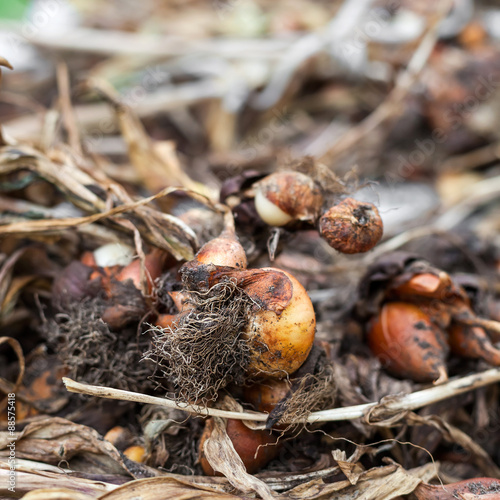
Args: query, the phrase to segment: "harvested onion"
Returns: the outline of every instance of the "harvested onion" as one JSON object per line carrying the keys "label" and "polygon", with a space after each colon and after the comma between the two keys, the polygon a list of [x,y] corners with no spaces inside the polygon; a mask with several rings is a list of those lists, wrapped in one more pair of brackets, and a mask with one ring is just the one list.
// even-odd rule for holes
{"label": "harvested onion", "polygon": [[[266,465],[271,460],[277,456],[279,449],[276,438],[269,431],[261,430],[253,430],[249,428],[240,420],[228,419],[227,421],[226,432],[234,447],[236,452],[242,460],[248,473],[253,474]],[[211,476],[220,474],[215,472],[204,455],[204,444],[209,437],[210,439],[214,426],[213,418],[206,421],[205,429],[202,435],[199,447],[199,460],[205,474]]]}
{"label": "harvested onion", "polygon": [[366,252],[372,249],[379,241],[383,234],[383,225],[382,220],[376,207],[371,203],[365,202],[361,202],[352,198],[347,198],[329,209],[319,220],[319,230],[320,234],[328,243],[333,248],[342,253],[349,254]]}
{"label": "harvested onion", "polygon": [[243,283],[243,289],[250,297],[259,302],[260,309],[251,313],[245,333],[250,343],[251,350],[247,373],[251,375],[266,374],[275,378],[283,378],[297,370],[306,359],[312,347],[314,339],[316,322],[314,309],[311,301],[304,288],[295,277],[284,271],[272,268],[265,268],[248,272],[253,273],[253,277],[248,284]]}
{"label": "harvested onion", "polygon": [[381,361],[387,370],[396,376],[409,378],[418,382],[428,382],[441,383],[447,380],[447,374],[445,360],[448,353],[448,348],[442,331],[432,323],[430,317],[417,306],[410,303],[398,302],[384,304],[377,318],[373,321],[368,334],[368,340],[371,350]]}
{"label": "harvested onion", "polygon": [[255,184],[255,207],[262,220],[270,226],[283,226],[293,221],[305,221],[314,223],[317,218],[323,202],[323,197],[320,190],[314,181],[308,176],[299,172],[291,171],[281,171],[269,175]]}
{"label": "harvested onion", "polygon": [[286,380],[277,380],[270,379],[257,383],[243,388],[243,400],[248,403],[252,404],[254,410],[261,412],[270,413],[274,410],[277,404],[289,394],[291,387],[290,381]]}
{"label": "harvested onion", "polygon": [[231,211],[226,209],[224,220],[225,227],[219,236],[207,242],[198,252],[195,257],[194,261],[191,261],[191,266],[200,264],[205,265],[211,264],[221,266],[245,269],[247,266],[247,260],[245,252],[242,246],[239,242],[235,233],[234,220]]}

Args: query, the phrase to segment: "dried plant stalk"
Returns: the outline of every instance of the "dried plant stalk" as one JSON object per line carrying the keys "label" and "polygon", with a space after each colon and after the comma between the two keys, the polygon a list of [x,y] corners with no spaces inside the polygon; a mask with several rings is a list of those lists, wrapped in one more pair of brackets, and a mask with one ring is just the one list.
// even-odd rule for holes
{"label": "dried plant stalk", "polygon": [[[382,418],[384,414],[392,417],[397,413],[421,408],[494,383],[500,382],[500,368],[495,368],[486,371],[451,380],[439,386],[433,387],[398,397],[393,397],[388,401],[370,403],[348,407],[325,410],[311,413],[306,419],[306,423],[353,420],[364,417],[369,412],[373,415],[375,407],[377,407],[377,417]],[[222,410],[189,404],[183,405],[169,399],[156,397],[109,388],[78,383],[64,376],[63,381],[68,391],[100,397],[158,405],[182,410],[190,413],[244,420],[263,422],[267,420],[269,414],[256,412],[237,412]],[[292,423],[303,423],[298,420]]]}

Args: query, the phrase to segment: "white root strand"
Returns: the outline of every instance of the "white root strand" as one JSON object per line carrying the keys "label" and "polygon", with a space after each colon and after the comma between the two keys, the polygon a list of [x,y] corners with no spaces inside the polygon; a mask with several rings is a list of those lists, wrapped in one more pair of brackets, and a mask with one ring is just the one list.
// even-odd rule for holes
{"label": "white root strand", "polygon": [[[402,396],[380,404],[388,414],[418,409],[494,383],[500,382],[500,368],[494,368],[486,371],[451,380],[443,384]],[[133,392],[80,383],[64,377],[63,381],[68,391],[99,397],[156,405],[177,409],[190,413],[201,415],[263,422],[267,420],[269,414],[256,412],[235,412],[195,405],[181,405],[170,399],[145,395]],[[373,408],[380,403],[374,402],[355,406],[330,409],[311,413],[305,421],[308,423],[351,420],[363,417]]]}

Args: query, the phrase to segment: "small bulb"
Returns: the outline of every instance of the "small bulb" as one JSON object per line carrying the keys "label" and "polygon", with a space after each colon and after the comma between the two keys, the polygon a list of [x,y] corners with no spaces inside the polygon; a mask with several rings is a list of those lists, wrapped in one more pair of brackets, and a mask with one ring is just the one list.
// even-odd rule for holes
{"label": "small bulb", "polygon": [[403,378],[408,378],[417,382],[428,382],[441,383],[447,380],[445,360],[449,349],[446,341],[444,332],[433,324],[430,317],[417,306],[411,303],[399,302],[392,302],[384,305],[377,317],[373,319],[368,332],[368,343],[374,355],[378,357],[385,368],[394,375]]}
{"label": "small bulb", "polygon": [[319,230],[320,234],[328,243],[333,248],[342,253],[349,254],[360,253],[369,251],[376,245],[383,235],[383,225],[382,220],[376,207],[371,203],[358,201],[352,198],[347,198],[330,208],[320,219],[319,224]]}
{"label": "small bulb", "polygon": [[320,189],[310,177],[299,172],[289,171],[282,171],[271,174],[254,184],[255,192],[255,209],[263,221],[272,226],[283,226],[293,221],[302,221],[315,223],[323,203],[323,196]]}

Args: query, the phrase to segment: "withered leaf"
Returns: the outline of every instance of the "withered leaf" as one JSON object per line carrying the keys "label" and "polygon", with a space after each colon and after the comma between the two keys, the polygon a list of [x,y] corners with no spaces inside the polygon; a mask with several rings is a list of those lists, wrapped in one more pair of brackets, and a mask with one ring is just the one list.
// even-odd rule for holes
{"label": "withered leaf", "polygon": [[261,480],[247,473],[245,467],[226,431],[225,421],[218,417],[214,417],[214,426],[210,437],[205,441],[203,449],[205,456],[212,468],[216,471],[221,472],[236,489],[243,492],[255,491],[265,500],[273,499],[274,497],[269,487]]}

